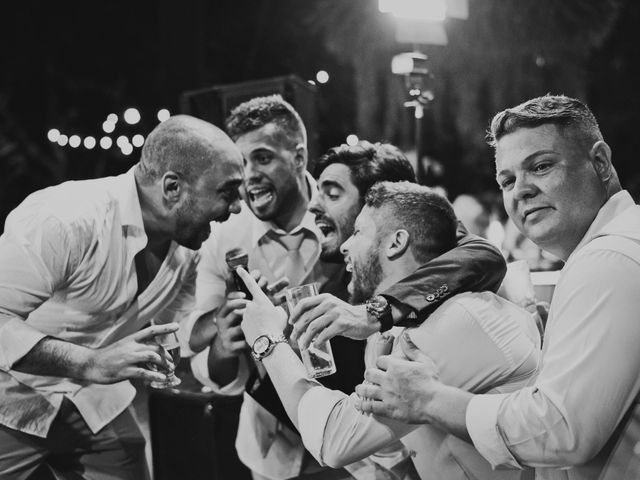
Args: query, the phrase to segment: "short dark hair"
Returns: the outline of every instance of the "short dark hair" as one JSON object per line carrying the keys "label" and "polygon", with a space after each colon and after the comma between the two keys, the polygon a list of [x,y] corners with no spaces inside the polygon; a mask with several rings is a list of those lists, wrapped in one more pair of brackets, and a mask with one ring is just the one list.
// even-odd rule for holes
{"label": "short dark hair", "polygon": [[452,206],[446,198],[427,187],[408,182],[380,182],[371,187],[365,198],[365,206],[377,209],[385,209],[383,232],[388,232],[400,228],[408,231],[410,239],[409,247],[418,262],[424,263],[454,248],[456,244],[457,219]]}
{"label": "short dark hair", "polygon": [[412,182],[416,181],[415,173],[411,164],[400,150],[393,145],[386,143],[377,143],[373,144],[367,141],[360,141],[355,145],[351,146],[345,144],[332,148],[318,160],[315,171],[316,179],[331,164],[338,163],[346,165],[350,170],[352,183],[358,188],[361,199],[365,197],[369,189],[376,183],[382,181],[394,182],[403,181]]}
{"label": "short dark hair", "polygon": [[279,95],[269,95],[271,96],[256,97],[235,107],[225,121],[225,128],[230,137],[235,141],[242,135],[271,123],[278,125],[287,138],[294,145],[302,142],[306,147],[307,136],[306,130],[301,118],[294,108]]}
{"label": "short dark hair", "polygon": [[562,131],[570,130],[578,134],[585,140],[592,143],[603,139],[596,118],[586,105],[576,99],[561,95],[545,95],[527,101],[519,105],[500,112],[494,116],[487,134],[487,142],[495,148],[497,141],[504,136],[521,128],[533,128],[547,124],[557,125]]}

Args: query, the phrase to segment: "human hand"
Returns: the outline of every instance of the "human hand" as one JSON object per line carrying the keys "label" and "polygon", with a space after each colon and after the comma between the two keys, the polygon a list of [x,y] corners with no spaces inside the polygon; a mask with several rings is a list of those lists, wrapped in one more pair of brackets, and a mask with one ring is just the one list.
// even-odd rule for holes
{"label": "human hand", "polygon": [[400,346],[408,360],[388,355],[379,357],[377,361],[377,368],[366,369],[365,376],[366,383],[356,386],[356,392],[360,398],[355,407],[363,413],[371,413],[407,423],[421,424],[430,422],[431,417],[429,410],[430,402],[438,388],[442,385],[438,380],[437,366],[426,354],[422,353],[405,332],[400,339]]}
{"label": "human hand", "polygon": [[[178,331],[179,327],[178,323],[169,323],[160,325],[153,325],[119,340],[111,345],[93,350],[88,357],[82,377],[90,382],[102,384],[110,384],[129,379],[137,378],[149,381],[167,382],[167,373],[173,372],[175,367],[168,352],[156,342],[155,337]],[[154,371],[148,368],[148,364],[155,364],[160,371]]]}
{"label": "human hand", "polygon": [[330,294],[321,294],[316,296],[302,299],[295,307],[291,313],[289,323],[294,325],[291,337],[293,341],[298,341],[301,349],[306,349],[317,334],[316,343],[322,343],[338,335],[360,340],[365,339],[380,329],[379,321],[372,325],[369,319],[364,305],[358,305],[354,306]]}
{"label": "human hand", "polygon": [[252,345],[256,338],[262,335],[269,334],[277,335],[282,333],[286,324],[286,314],[282,308],[274,306],[269,297],[262,290],[252,277],[242,268],[238,266],[237,271],[247,287],[254,300],[247,302],[243,315],[241,326],[248,344]]}
{"label": "human hand", "polygon": [[216,316],[216,323],[218,328],[218,332],[214,340],[217,351],[225,356],[238,356],[248,347],[240,325],[242,320],[242,313],[248,302],[244,293],[237,291],[228,292],[225,303],[221,306]]}

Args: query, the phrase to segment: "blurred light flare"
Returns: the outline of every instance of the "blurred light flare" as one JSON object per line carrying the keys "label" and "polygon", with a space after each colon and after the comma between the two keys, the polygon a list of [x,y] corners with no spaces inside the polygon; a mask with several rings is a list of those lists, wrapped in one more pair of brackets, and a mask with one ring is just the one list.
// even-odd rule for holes
{"label": "blurred light flare", "polygon": [[50,129],[47,134],[47,138],[52,142],[57,142],[61,134],[61,132],[57,129],[53,128],[55,129]]}
{"label": "blurred light flare", "polygon": [[316,79],[318,83],[323,84],[327,83],[329,81],[330,77],[328,73],[328,72],[321,70],[316,73]]}
{"label": "blurred light flare", "polygon": [[111,138],[107,136],[105,136],[100,139],[100,146],[105,150],[110,149],[113,143],[113,142]]}
{"label": "blurred light flare", "polygon": [[132,143],[134,147],[141,147],[144,143],[144,136],[140,134],[135,134],[132,139]]}
{"label": "blurred light flare", "polygon": [[170,118],[170,113],[168,109],[162,108],[164,109],[160,109],[157,113],[157,117],[160,122],[163,122]]}
{"label": "blurred light flare", "polygon": [[123,146],[129,144],[129,140],[126,136],[122,135],[118,137],[116,141],[116,145],[121,148],[123,148]]}
{"label": "blurred light flare", "polygon": [[96,145],[96,140],[94,137],[90,136],[89,136],[85,138],[83,143],[85,148],[89,149],[89,150],[93,149]]}
{"label": "blurred light flare", "polygon": [[112,123],[115,125],[116,124],[118,120],[118,116],[114,113],[110,113],[107,117],[106,120],[107,122]]}
{"label": "blurred light flare", "polygon": [[447,12],[446,0],[379,0],[378,5],[379,11],[383,13],[389,13],[398,18],[403,18],[417,20],[421,20],[433,22],[441,22],[445,20]]}
{"label": "blurred light flare", "polygon": [[346,139],[346,143],[350,146],[354,146],[358,143],[359,139],[357,135],[353,134],[349,134]]}
{"label": "blurred light flare", "polygon": [[107,120],[102,124],[102,128],[105,133],[112,133],[115,129],[115,123],[111,122],[108,120]]}
{"label": "blurred light flare", "polygon": [[76,148],[80,146],[81,142],[81,138],[77,135],[72,135],[69,139],[69,146],[73,148]]}
{"label": "blurred light flare", "polygon": [[67,135],[61,134],[58,139],[57,142],[59,146],[66,146],[69,140]]}
{"label": "blurred light flare", "polygon": [[133,151],[133,146],[130,144],[128,143],[121,146],[121,152],[126,156],[130,155]]}
{"label": "blurred light flare", "polygon": [[127,109],[124,113],[124,118],[125,122],[131,125],[137,124],[140,121],[141,117],[139,111],[135,108],[132,107]]}

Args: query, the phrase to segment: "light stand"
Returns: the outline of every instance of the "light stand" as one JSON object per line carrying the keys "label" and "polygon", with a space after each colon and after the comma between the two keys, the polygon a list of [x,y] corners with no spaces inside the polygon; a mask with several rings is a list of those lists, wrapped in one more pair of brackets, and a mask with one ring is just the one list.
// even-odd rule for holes
{"label": "light stand", "polygon": [[428,59],[426,55],[420,52],[416,50],[412,52],[402,53],[393,57],[391,68],[393,73],[404,77],[406,91],[409,99],[403,103],[404,107],[413,108],[415,121],[415,125],[416,175],[418,183],[422,184],[426,184],[426,174],[422,160],[424,150],[423,147],[423,124],[424,112],[429,106],[434,99],[432,87],[433,75],[429,69],[427,63]]}

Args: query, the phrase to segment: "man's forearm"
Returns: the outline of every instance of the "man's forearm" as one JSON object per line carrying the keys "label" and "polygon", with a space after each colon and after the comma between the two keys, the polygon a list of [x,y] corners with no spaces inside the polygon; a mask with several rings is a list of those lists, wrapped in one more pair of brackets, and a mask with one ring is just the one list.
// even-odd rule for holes
{"label": "man's forearm", "polygon": [[12,369],[20,372],[38,375],[43,375],[65,377],[84,380],[88,368],[90,367],[93,350],[89,348],[49,337],[45,337],[39,342],[25,355],[17,362],[12,367]]}
{"label": "man's forearm", "polygon": [[462,439],[468,442],[471,441],[466,424],[466,410],[473,394],[457,388],[441,384],[434,393],[433,397],[425,404],[425,421],[419,423],[429,423]]}
{"label": "man's forearm", "polygon": [[305,393],[312,388],[318,386],[322,385],[316,381],[309,379],[304,366],[293,350],[288,344],[281,343],[276,345],[273,352],[262,361],[265,367],[288,415],[297,429],[298,427],[298,408],[300,401]]}

